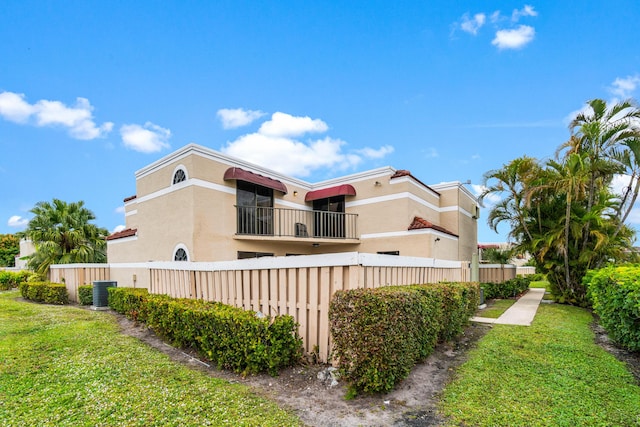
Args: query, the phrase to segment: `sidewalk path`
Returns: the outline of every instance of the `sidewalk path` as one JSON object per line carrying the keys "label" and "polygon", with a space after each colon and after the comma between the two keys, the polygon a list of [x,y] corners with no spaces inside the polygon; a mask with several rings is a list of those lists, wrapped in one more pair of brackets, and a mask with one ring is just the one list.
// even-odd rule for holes
{"label": "sidewalk path", "polygon": [[471,318],[471,321],[483,323],[530,326],[534,318],[541,300],[544,296],[545,290],[544,288],[532,288],[519,299],[497,319],[493,319],[480,317],[475,317]]}

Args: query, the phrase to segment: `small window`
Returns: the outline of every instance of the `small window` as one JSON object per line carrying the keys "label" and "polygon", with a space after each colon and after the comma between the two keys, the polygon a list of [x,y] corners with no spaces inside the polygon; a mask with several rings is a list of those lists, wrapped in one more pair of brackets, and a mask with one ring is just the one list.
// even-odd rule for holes
{"label": "small window", "polygon": [[182,248],[178,248],[175,252],[174,259],[174,261],[188,261],[188,256],[186,251]]}
{"label": "small window", "polygon": [[272,253],[254,252],[242,251],[238,251],[237,253],[238,259],[247,259],[265,257],[271,257],[275,255]]}
{"label": "small window", "polygon": [[173,182],[174,185],[178,183],[183,182],[186,180],[186,175],[184,170],[183,169],[179,169],[174,173]]}
{"label": "small window", "polygon": [[385,255],[390,255],[399,256],[399,251],[380,251],[376,253],[378,254]]}

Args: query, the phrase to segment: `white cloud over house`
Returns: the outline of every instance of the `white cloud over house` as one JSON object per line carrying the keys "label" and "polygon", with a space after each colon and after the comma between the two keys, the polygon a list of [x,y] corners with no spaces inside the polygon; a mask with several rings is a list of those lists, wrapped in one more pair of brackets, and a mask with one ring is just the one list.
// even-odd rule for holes
{"label": "white cloud over house", "polygon": [[111,234],[113,234],[117,233],[126,229],[125,225],[117,225],[111,232]]}
{"label": "white cloud over house", "polygon": [[170,130],[161,127],[150,122],[146,122],[143,126],[136,124],[125,124],[120,128],[120,132],[123,142],[126,147],[142,153],[154,153],[170,147],[168,140],[171,135]]}
{"label": "white cloud over house", "polygon": [[345,152],[347,143],[340,139],[328,136],[312,138],[308,135],[325,133],[329,128],[327,124],[320,119],[315,119],[305,116],[294,116],[280,111],[272,114],[270,119],[262,123],[257,132],[242,135],[233,141],[229,142],[220,150],[227,154],[247,161],[265,166],[284,174],[301,177],[308,176],[316,170],[327,169],[343,170],[352,168],[360,164],[364,159],[379,159],[393,152],[393,147],[386,145],[377,149],[368,147]]}
{"label": "white cloud over house", "polygon": [[28,219],[17,215],[13,215],[15,216],[11,216],[7,222],[8,227],[21,228],[25,227],[28,225],[29,221]]}
{"label": "white cloud over house", "polygon": [[93,117],[93,108],[87,98],[78,97],[74,106],[68,106],[59,101],[41,100],[32,105],[25,100],[25,95],[6,91],[0,94],[0,115],[6,120],[21,124],[29,124],[41,127],[59,127],[66,128],[71,137],[82,140],[90,140],[102,137],[109,133],[113,127],[113,122],[106,122],[100,125],[96,124]]}
{"label": "white cloud over house", "polygon": [[319,119],[312,119],[308,116],[302,117],[297,117],[281,112],[277,112],[272,115],[271,120],[264,122],[259,129],[259,133],[266,135],[277,137],[289,137],[300,136],[309,133],[322,133],[328,130],[327,124]]}
{"label": "white cloud over house", "polygon": [[216,114],[221,121],[223,129],[232,129],[248,125],[267,114],[258,110],[247,110],[240,108],[237,109],[219,109]]}

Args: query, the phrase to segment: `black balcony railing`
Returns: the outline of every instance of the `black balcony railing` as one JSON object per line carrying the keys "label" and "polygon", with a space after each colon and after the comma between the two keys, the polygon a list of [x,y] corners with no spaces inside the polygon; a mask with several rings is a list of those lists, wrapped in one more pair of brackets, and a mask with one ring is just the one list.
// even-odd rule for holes
{"label": "black balcony railing", "polygon": [[314,238],[343,239],[357,239],[357,214],[352,214],[323,211],[313,211],[266,207],[250,207],[236,206],[237,216],[237,235],[249,235],[283,237]]}

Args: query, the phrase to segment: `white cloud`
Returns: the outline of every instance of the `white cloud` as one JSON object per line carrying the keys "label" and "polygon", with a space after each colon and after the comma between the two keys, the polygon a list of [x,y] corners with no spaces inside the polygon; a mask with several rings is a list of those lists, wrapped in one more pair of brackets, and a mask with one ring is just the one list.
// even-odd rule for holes
{"label": "white cloud", "polygon": [[361,149],[356,151],[361,154],[365,157],[371,159],[379,159],[384,157],[389,154],[393,153],[394,149],[392,146],[386,145],[377,149],[367,148]]}
{"label": "white cloud", "polygon": [[231,129],[241,127],[249,124],[267,114],[261,111],[246,110],[239,108],[237,109],[221,109],[216,112],[221,121],[224,129]]}
{"label": "white cloud", "polygon": [[303,141],[300,137],[308,133],[319,133],[324,132],[329,128],[323,120],[306,117],[296,117],[285,113],[277,112],[272,115],[271,119],[263,123],[257,132],[244,135],[227,144],[222,150],[226,154],[254,163],[262,165],[279,172],[293,176],[304,177],[319,169],[328,168],[343,170],[355,167],[362,162],[364,158],[375,159],[381,158],[394,151],[393,147],[386,145],[377,149],[367,147],[348,153],[343,151],[346,142],[337,138],[327,137]]}
{"label": "white cloud", "polygon": [[112,130],[114,124],[108,121],[97,127],[93,119],[93,108],[86,98],[78,97],[74,106],[70,107],[59,101],[41,100],[32,105],[25,101],[25,95],[9,92],[2,92],[0,96],[0,115],[6,119],[17,123],[26,124],[33,117],[36,126],[60,126],[68,129],[70,135],[75,139],[88,140],[94,139],[104,136]]}
{"label": "white cloud", "polygon": [[496,31],[496,35],[491,43],[500,49],[518,49],[523,47],[534,39],[535,35],[535,30],[533,27],[525,25],[520,25],[517,29],[502,30]]}
{"label": "white cloud", "polygon": [[111,234],[117,233],[126,229],[126,226],[124,225],[118,225],[112,230]]}
{"label": "white cloud", "polygon": [[612,94],[621,98],[626,99],[632,96],[640,84],[640,75],[636,75],[632,76],[628,76],[625,78],[616,78],[609,89]]}
{"label": "white cloud", "polygon": [[327,137],[321,140],[311,141],[307,144],[293,139],[253,133],[241,137],[226,146],[223,151],[228,154],[250,162],[263,165],[282,173],[301,177],[308,176],[313,170],[330,167],[336,167],[340,170],[355,166],[362,160],[359,156],[346,154],[341,152],[344,141]]}
{"label": "white cloud", "polygon": [[115,209],[115,213],[122,214],[126,213],[125,212],[125,208],[124,206],[120,206]]}
{"label": "white cloud", "polygon": [[170,147],[168,143],[171,133],[169,129],[165,129],[150,122],[146,122],[144,126],[133,124],[124,125],[119,129],[125,146],[139,152],[148,153],[157,152]]}
{"label": "white cloud", "polygon": [[515,9],[512,14],[512,18],[511,18],[513,22],[518,22],[521,17],[532,16],[534,17],[538,15],[537,11],[535,11],[533,6],[527,5],[525,5],[522,10]]}
{"label": "white cloud", "polygon": [[[497,194],[493,193],[489,193],[484,197],[483,202],[483,207],[490,208],[502,200],[502,198]],[[472,191],[476,197],[480,196],[487,188],[486,186],[477,184],[471,184]]]}
{"label": "white cloud", "polygon": [[18,228],[22,228],[26,226],[29,222],[29,220],[20,216],[16,215],[10,217],[7,223],[8,226]]}
{"label": "white cloud", "polygon": [[486,15],[483,13],[478,13],[471,17],[467,14],[463,15],[461,19],[460,28],[464,31],[470,34],[477,35],[478,30],[485,24],[486,20]]}
{"label": "white cloud", "polygon": [[495,24],[503,20],[504,20],[504,18],[498,9],[491,14],[489,18],[491,23]]}
{"label": "white cloud", "polygon": [[277,137],[290,137],[299,136],[308,133],[321,133],[327,131],[328,127],[326,123],[319,119],[312,119],[308,116],[302,117],[297,117],[281,112],[275,112],[272,116],[271,120],[264,122],[259,129],[259,133],[266,135]]}
{"label": "white cloud", "polygon": [[25,101],[24,100],[24,94],[18,94],[10,92],[0,93],[0,115],[4,117],[7,120],[19,123],[26,123],[29,118],[34,112],[34,107]]}

